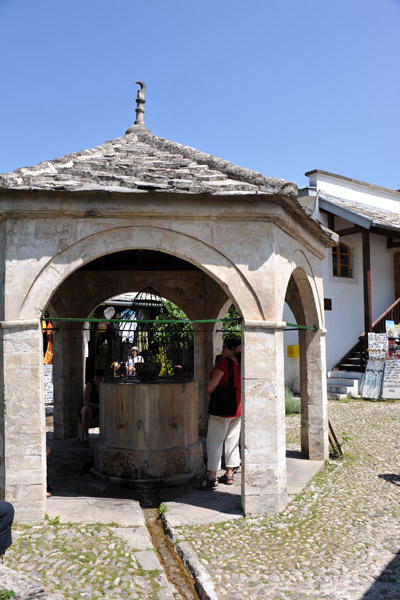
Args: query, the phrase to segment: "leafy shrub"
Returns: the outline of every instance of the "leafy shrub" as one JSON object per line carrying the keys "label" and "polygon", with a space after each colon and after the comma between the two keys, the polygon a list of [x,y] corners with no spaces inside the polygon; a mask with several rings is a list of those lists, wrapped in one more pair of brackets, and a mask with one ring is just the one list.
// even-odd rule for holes
{"label": "leafy shrub", "polygon": [[15,596],[15,592],[10,590],[0,589],[0,600],[8,600],[13,597]]}
{"label": "leafy shrub", "polygon": [[300,398],[296,398],[293,393],[289,388],[285,388],[285,411],[286,415],[293,414],[299,414],[300,412]]}

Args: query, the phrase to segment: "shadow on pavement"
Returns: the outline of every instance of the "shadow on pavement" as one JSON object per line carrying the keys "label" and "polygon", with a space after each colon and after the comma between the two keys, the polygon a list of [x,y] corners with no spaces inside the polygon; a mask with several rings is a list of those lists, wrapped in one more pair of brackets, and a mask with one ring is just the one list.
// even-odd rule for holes
{"label": "shadow on pavement", "polygon": [[[387,473],[389,474],[380,474],[378,477],[385,480],[386,481],[400,487],[400,475],[391,473]],[[400,598],[400,593],[399,596]]]}
{"label": "shadow on pavement", "polygon": [[381,598],[400,598],[400,552],[397,552],[394,558],[390,561],[386,567],[376,579],[376,581],[362,597],[363,600],[375,600]]}
{"label": "shadow on pavement", "polygon": [[[131,499],[139,502],[144,508],[156,508],[163,502],[173,499],[188,490],[188,486],[147,490],[131,488],[108,482],[96,476],[91,472],[94,462],[94,447],[98,440],[98,436],[91,434],[90,439],[91,447],[85,448],[78,439],[61,440],[48,440],[51,452],[47,459],[47,481],[51,488],[51,495],[57,497],[84,497]],[[197,480],[191,487],[196,488]]]}

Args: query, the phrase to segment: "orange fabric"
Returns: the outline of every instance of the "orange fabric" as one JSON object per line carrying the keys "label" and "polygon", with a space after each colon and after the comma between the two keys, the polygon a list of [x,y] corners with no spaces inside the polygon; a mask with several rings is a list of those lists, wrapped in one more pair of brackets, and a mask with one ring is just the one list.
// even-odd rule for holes
{"label": "orange fabric", "polygon": [[[52,338],[52,326],[51,322],[47,322],[43,321],[42,322],[43,331],[46,332],[47,336],[47,346],[44,358],[44,365],[48,365],[52,364],[53,357]],[[45,323],[47,325],[44,327]]]}
{"label": "orange fabric", "polygon": [[46,352],[44,358],[44,363],[45,365],[49,365],[52,364],[53,354],[52,344],[52,340],[51,337],[50,337],[48,342]]}

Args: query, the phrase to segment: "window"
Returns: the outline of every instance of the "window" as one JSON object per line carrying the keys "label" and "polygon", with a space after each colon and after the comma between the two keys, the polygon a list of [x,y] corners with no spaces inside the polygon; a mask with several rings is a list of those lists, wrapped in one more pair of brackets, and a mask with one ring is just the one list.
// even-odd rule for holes
{"label": "window", "polygon": [[333,275],[339,277],[345,277],[352,278],[351,263],[351,251],[350,247],[345,244],[340,242],[336,247],[332,249],[333,269]]}

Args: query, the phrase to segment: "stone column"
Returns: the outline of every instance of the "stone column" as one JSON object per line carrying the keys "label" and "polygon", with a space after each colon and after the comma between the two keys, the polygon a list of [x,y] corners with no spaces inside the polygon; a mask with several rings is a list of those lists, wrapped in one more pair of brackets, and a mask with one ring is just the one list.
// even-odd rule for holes
{"label": "stone column", "polygon": [[62,323],[54,322],[53,339],[53,375],[54,397],[53,417],[54,435],[54,439],[61,440],[65,439],[64,406],[64,364],[63,341],[63,330]]}
{"label": "stone column", "polygon": [[194,376],[198,384],[199,404],[199,431],[200,435],[206,435],[208,418],[208,411],[207,413],[208,404],[206,398],[206,391],[208,383],[208,375],[212,368],[214,359],[213,352],[213,324],[204,324],[194,324]]}
{"label": "stone column", "polygon": [[54,354],[54,438],[60,440],[72,438],[77,436],[77,412],[82,400],[84,384],[84,366],[82,331],[82,323],[61,323],[57,324],[58,330],[55,335]]}
{"label": "stone column", "polygon": [[327,395],[326,372],[325,341],[326,329],[315,332],[308,330],[301,330],[299,334],[300,354],[300,383],[301,405],[301,451],[311,460],[326,460],[329,454],[328,435]]}
{"label": "stone column", "polygon": [[0,424],[2,453],[1,462],[1,495],[15,506],[15,519],[20,522],[39,522],[43,520],[45,510],[46,486],[45,418],[43,374],[43,344],[40,318],[29,321],[1,321],[1,348],[4,377],[1,385],[2,411]]}
{"label": "stone column", "polygon": [[286,464],[285,417],[284,382],[283,329],[286,323],[280,322],[253,321],[245,321],[242,335],[242,505],[246,516],[266,514],[272,515],[282,510],[286,504],[287,498]]}
{"label": "stone column", "polygon": [[64,439],[72,438],[77,436],[77,421],[78,417],[77,413],[83,397],[84,381],[84,363],[83,350],[82,327],[83,323],[68,323],[63,332],[63,353],[64,357],[63,368],[63,400],[64,412],[63,417]]}

